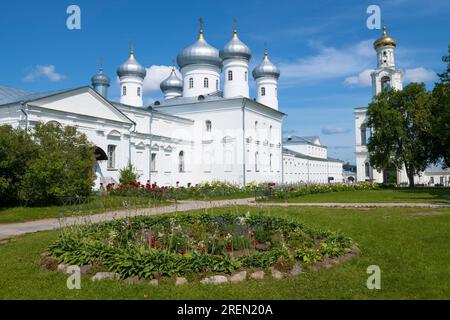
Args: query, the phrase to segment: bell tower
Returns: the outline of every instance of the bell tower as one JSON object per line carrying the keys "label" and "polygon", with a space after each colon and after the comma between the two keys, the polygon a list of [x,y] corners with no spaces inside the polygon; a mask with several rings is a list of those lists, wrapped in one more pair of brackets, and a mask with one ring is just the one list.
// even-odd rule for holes
{"label": "bell tower", "polygon": [[374,42],[374,48],[377,54],[377,67],[371,75],[372,79],[373,96],[375,96],[387,89],[392,88],[399,90],[403,89],[402,88],[403,76],[401,71],[395,67],[395,57],[394,52],[397,44],[395,39],[388,35],[386,26],[384,26],[381,37]]}

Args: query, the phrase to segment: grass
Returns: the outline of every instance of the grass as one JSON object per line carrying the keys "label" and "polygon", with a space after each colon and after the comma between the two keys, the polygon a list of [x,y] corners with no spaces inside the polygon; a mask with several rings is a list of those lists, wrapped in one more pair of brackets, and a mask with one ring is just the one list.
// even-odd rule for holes
{"label": "grass", "polygon": [[33,207],[22,207],[0,208],[0,224],[18,223],[23,222],[43,219],[58,218],[62,216],[87,215],[107,212],[113,210],[125,210],[128,206],[132,208],[154,207],[168,204],[168,202],[160,202],[149,200],[149,198],[132,196],[128,197],[114,196],[93,196],[83,203],[79,204],[55,206]]}
{"label": "grass", "polygon": [[[450,188],[419,188],[411,189],[405,188],[403,189],[388,189],[372,190],[350,191],[346,191],[323,193],[306,195],[292,198],[288,198],[287,202],[316,203],[399,203],[445,203],[450,204]],[[284,199],[269,200],[271,201],[280,202],[284,202]]]}
{"label": "grass", "polygon": [[[359,256],[352,260],[328,270],[322,270],[280,280],[274,280],[269,277],[261,281],[252,280],[242,284],[226,284],[218,286],[208,286],[192,283],[179,287],[174,286],[173,282],[167,280],[158,287],[152,287],[147,284],[137,285],[130,285],[115,281],[91,282],[87,276],[82,277],[81,290],[66,290],[66,276],[55,272],[43,272],[38,270],[40,254],[46,250],[47,245],[57,237],[57,232],[44,232],[27,235],[0,244],[0,299],[450,299],[450,251],[448,245],[450,241],[450,209],[386,208],[358,209],[273,207],[264,209],[264,213],[297,220],[315,228],[338,230],[351,237],[358,243],[361,250]],[[367,290],[366,285],[368,275],[366,271],[369,265],[378,265],[381,269],[381,290]],[[239,211],[243,213],[249,211],[254,213],[263,209],[242,207],[212,208],[216,212]]]}

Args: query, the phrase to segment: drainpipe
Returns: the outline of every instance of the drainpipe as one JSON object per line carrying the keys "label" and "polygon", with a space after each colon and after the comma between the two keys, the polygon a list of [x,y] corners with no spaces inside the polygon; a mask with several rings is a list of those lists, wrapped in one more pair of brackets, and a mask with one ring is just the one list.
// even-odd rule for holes
{"label": "drainpipe", "polygon": [[154,112],[153,108],[151,108],[149,124],[149,132],[150,136],[149,141],[150,144],[149,149],[149,182],[151,185],[152,181],[151,182],[152,175],[152,169],[151,171],[152,165],[152,143],[153,139],[152,130],[153,112]]}
{"label": "drainpipe", "polygon": [[129,131],[130,135],[129,136],[129,156],[128,163],[130,166],[131,162],[131,144],[132,132],[133,134],[136,130],[136,123],[133,122],[133,124]]}
{"label": "drainpipe", "polygon": [[281,126],[281,137],[280,141],[281,147],[281,183],[283,186],[284,182],[284,165],[283,148],[283,126]]}
{"label": "drainpipe", "polygon": [[22,105],[21,111],[25,116],[25,129],[27,135],[28,132],[28,113],[26,111],[27,106],[26,102],[21,102],[21,107]]}
{"label": "drainpipe", "polygon": [[242,105],[242,128],[243,136],[242,134],[243,152],[243,186],[247,185],[246,184],[246,149],[245,130],[245,109],[246,101],[244,97]]}

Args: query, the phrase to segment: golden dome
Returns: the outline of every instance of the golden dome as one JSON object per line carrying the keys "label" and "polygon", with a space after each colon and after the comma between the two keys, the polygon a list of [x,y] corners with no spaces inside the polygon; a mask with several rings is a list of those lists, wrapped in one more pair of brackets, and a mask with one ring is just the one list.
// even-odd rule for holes
{"label": "golden dome", "polygon": [[382,36],[374,42],[374,48],[376,49],[385,46],[396,46],[396,40],[388,35],[387,32],[386,26],[383,26],[383,29]]}

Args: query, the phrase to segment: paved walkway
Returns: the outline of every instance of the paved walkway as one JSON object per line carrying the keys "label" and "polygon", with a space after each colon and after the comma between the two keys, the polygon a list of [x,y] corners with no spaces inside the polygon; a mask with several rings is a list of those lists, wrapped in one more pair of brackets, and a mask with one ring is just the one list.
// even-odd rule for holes
{"label": "paved walkway", "polygon": [[248,199],[225,200],[215,201],[179,201],[177,205],[173,205],[150,208],[146,208],[125,210],[115,211],[99,214],[87,216],[75,216],[62,219],[55,218],[31,221],[27,222],[10,224],[0,224],[0,239],[10,238],[33,232],[54,230],[66,226],[89,223],[92,222],[99,222],[128,217],[162,214],[201,209],[219,207],[233,205],[248,205],[254,198]]}
{"label": "paved walkway", "polygon": [[247,205],[259,207],[273,206],[286,207],[337,207],[344,208],[383,207],[406,207],[435,208],[450,207],[449,204],[406,203],[269,203],[263,202],[255,203],[253,198],[212,201],[181,201],[176,205],[148,208],[115,211],[106,213],[87,216],[69,217],[62,219],[49,219],[10,224],[0,224],[0,239],[6,239],[34,232],[54,230],[66,226],[84,224],[94,222],[99,222],[128,217],[163,214],[209,208],[238,205],[238,206]]}

